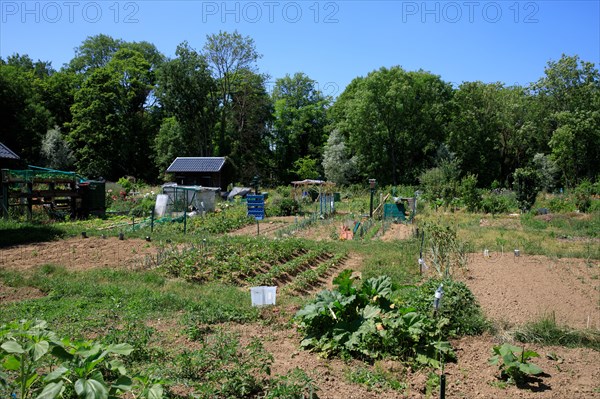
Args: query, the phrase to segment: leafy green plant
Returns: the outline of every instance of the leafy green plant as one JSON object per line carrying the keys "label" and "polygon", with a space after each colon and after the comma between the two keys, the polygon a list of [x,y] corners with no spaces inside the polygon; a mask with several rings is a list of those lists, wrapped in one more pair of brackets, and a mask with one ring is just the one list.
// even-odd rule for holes
{"label": "leafy green plant", "polygon": [[533,363],[529,363],[529,360],[535,357],[539,357],[539,354],[534,351],[528,350],[506,343],[493,347],[494,355],[487,360],[489,364],[498,366],[501,374],[501,378],[513,383],[522,383],[530,376],[537,375],[543,373],[542,369]]}
{"label": "leafy green plant", "polygon": [[318,389],[311,378],[300,368],[295,368],[286,374],[274,377],[270,380],[269,385],[266,389],[265,399],[318,399],[316,392]]}
{"label": "leafy green plant", "polygon": [[593,187],[592,183],[588,180],[585,180],[576,187],[574,191],[575,203],[580,212],[587,212],[591,206],[592,201]]}
{"label": "leafy green plant", "polygon": [[424,314],[432,312],[432,305],[436,288],[443,284],[444,296],[437,317],[446,320],[440,327],[444,335],[453,337],[467,335],[478,335],[485,331],[489,326],[475,297],[465,283],[449,279],[435,279],[429,279],[419,286],[406,286],[398,291],[394,299],[398,306],[411,307]]}
{"label": "leafy green plant", "polygon": [[374,370],[364,367],[360,367],[346,371],[346,377],[350,382],[366,386],[368,390],[386,390],[403,391],[407,388],[407,384],[399,380],[390,372],[384,370],[376,364]]}
{"label": "leafy green plant", "polygon": [[134,389],[138,389],[139,397],[157,399],[162,398],[162,386],[146,376],[130,377],[119,357],[129,355],[134,348],[127,344],[106,345],[92,341],[72,341],[68,339],[59,339],[55,332],[48,330],[46,321],[29,321],[23,320],[0,326],[1,353],[0,351],[0,387],[6,394],[13,394],[18,399],[53,399],[59,397],[67,390],[73,390],[77,398],[94,399],[117,398]]}
{"label": "leafy green plant", "polygon": [[297,312],[296,319],[299,329],[305,334],[301,344],[302,348],[318,350],[326,355],[337,355],[371,359],[376,359],[388,356],[413,361],[417,364],[439,366],[438,357],[440,353],[450,358],[454,355],[448,342],[439,340],[439,328],[434,320],[409,308],[398,309],[390,300],[393,290],[391,279],[385,275],[368,279],[359,287],[354,286],[350,270],[346,270],[333,280],[339,289],[333,291],[325,290],[320,292],[313,301]]}
{"label": "leafy green plant", "polygon": [[531,167],[517,168],[513,174],[514,181],[513,186],[516,193],[520,209],[527,211],[532,207],[535,202],[537,194],[540,190],[540,177],[537,171]]}

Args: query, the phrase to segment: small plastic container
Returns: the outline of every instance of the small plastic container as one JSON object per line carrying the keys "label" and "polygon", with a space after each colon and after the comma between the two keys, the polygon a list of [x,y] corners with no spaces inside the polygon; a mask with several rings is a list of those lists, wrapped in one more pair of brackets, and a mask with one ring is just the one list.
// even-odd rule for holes
{"label": "small plastic container", "polygon": [[251,296],[252,306],[275,305],[276,301],[276,286],[260,286],[258,287],[251,287]]}

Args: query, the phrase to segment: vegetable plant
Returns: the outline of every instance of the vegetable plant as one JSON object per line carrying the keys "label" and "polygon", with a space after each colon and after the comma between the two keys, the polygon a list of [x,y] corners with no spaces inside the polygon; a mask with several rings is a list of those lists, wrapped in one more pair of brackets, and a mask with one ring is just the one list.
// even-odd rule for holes
{"label": "vegetable plant", "polygon": [[539,354],[534,351],[529,350],[505,343],[504,344],[493,347],[493,356],[489,358],[488,362],[492,365],[498,365],[501,374],[501,378],[513,383],[520,383],[525,381],[527,377],[543,373],[542,369],[533,363],[529,363],[529,360],[534,357],[539,357]]}
{"label": "vegetable plant", "polygon": [[381,276],[368,279],[359,287],[355,287],[350,270],[346,270],[333,280],[339,289],[333,291],[325,290],[320,292],[313,301],[297,312],[296,319],[300,330],[305,336],[301,343],[302,348],[317,350],[326,355],[339,355],[373,360],[387,356],[404,360],[413,361],[417,364],[439,367],[439,355],[443,353],[446,358],[452,358],[453,354],[450,344],[440,339],[440,327],[436,321],[410,308],[398,308],[391,300],[393,289],[389,276]]}
{"label": "vegetable plant", "polygon": [[29,321],[23,320],[0,326],[0,393],[19,399],[51,399],[62,397],[66,390],[73,391],[77,398],[94,399],[110,399],[122,397],[123,393],[133,391],[135,397],[158,399],[162,398],[162,385],[147,376],[130,376],[119,356],[128,356],[134,348],[124,343],[108,345],[93,341],[72,341],[66,338],[61,339],[52,331],[48,329],[45,321]]}

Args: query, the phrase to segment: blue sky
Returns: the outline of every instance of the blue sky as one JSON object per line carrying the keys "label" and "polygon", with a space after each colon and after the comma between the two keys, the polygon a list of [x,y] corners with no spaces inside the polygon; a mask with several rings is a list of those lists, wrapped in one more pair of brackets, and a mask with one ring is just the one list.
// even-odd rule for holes
{"label": "blue sky", "polygon": [[48,61],[57,69],[73,57],[75,48],[88,36],[104,33],[128,41],[149,41],[167,56],[172,57],[178,44],[186,39],[195,49],[202,49],[207,34],[236,30],[255,39],[257,50],[264,55],[258,65],[261,72],[268,73],[272,81],[288,73],[303,72],[318,82],[323,93],[337,96],[354,77],[364,76],[374,69],[399,65],[408,70],[423,69],[439,75],[445,80],[457,84],[466,81],[500,82],[525,85],[540,78],[548,61],[560,59],[561,54],[578,55],[584,60],[600,65],[600,1],[315,1],[260,0],[256,1],[172,1],[154,0],[132,1],[0,1],[0,56],[4,58],[14,53],[27,54],[32,58]]}

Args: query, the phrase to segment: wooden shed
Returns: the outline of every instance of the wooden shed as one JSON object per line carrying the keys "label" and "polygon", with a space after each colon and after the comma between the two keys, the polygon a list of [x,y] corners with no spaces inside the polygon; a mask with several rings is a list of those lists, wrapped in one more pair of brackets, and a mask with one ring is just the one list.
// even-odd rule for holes
{"label": "wooden shed", "polygon": [[176,183],[180,185],[211,187],[217,187],[224,191],[226,191],[228,185],[231,181],[232,173],[229,163],[225,157],[177,157],[168,168],[166,172],[174,175]]}

